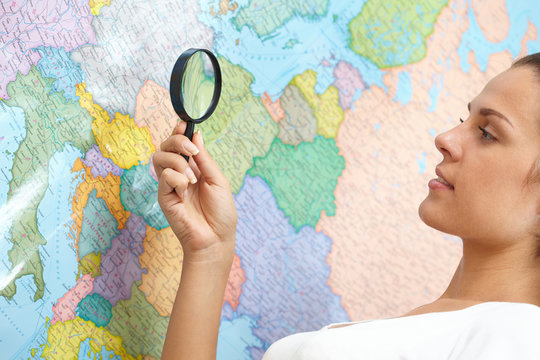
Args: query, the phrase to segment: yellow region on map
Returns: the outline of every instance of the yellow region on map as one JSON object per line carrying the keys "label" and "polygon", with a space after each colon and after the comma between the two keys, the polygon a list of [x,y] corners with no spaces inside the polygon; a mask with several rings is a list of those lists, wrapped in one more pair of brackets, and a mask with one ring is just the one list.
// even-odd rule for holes
{"label": "yellow region on map", "polygon": [[[42,358],[69,359],[77,359],[79,351],[80,344],[87,339],[91,339],[89,343],[91,350],[95,353],[99,353],[104,345],[108,351],[112,351],[122,359],[135,359],[135,358],[128,354],[122,345],[122,340],[119,336],[115,336],[102,327],[97,327],[93,322],[84,320],[77,316],[75,319],[57,323],[49,327],[47,341],[42,354]],[[136,359],[142,359],[141,354]]]}
{"label": "yellow region on map", "polygon": [[170,227],[159,230],[147,225],[146,230],[146,236],[143,243],[144,251],[140,257],[141,267],[147,269],[147,273],[142,275],[142,283],[139,289],[144,292],[146,298],[155,308],[161,316],[170,316],[180,279],[181,274],[183,254],[180,243]]}
{"label": "yellow region on map", "polygon": [[104,178],[100,176],[95,179],[91,172],[91,168],[86,166],[80,158],[75,161],[72,172],[76,172],[84,169],[84,179],[78,187],[72,201],[72,214],[71,216],[75,223],[76,229],[76,238],[72,240],[77,244],[82,227],[83,217],[83,212],[88,200],[89,195],[95,188],[96,192],[96,197],[101,198],[105,201],[115,219],[117,220],[119,229],[124,228],[126,222],[131,213],[125,210],[120,200],[120,186],[121,178],[110,173]]}
{"label": "yellow region on map", "polygon": [[76,95],[80,97],[79,101],[81,106],[87,110],[94,118],[92,125],[93,133],[103,155],[113,160],[113,162],[124,169],[128,169],[140,163],[147,164],[151,154],[155,152],[155,147],[152,143],[149,130],[145,128],[141,128],[137,126],[129,115],[124,115],[117,112],[114,119],[110,120],[109,114],[98,105],[93,103],[93,98],[91,93],[87,92],[85,83],[76,84]]}
{"label": "yellow region on map", "polygon": [[83,275],[90,274],[93,279],[101,274],[100,264],[101,260],[101,252],[92,252],[80,259],[79,264],[79,268],[77,278]]}
{"label": "yellow region on map", "polygon": [[111,1],[112,0],[90,0],[89,3],[91,10],[92,14],[95,16],[99,15],[100,10],[103,6],[110,5]]}
{"label": "yellow region on map", "polygon": [[327,138],[335,138],[337,134],[340,125],[344,118],[344,111],[339,105],[339,94],[337,89],[334,85],[329,86],[323,94],[317,94],[314,88],[316,84],[317,73],[312,70],[308,70],[302,74],[296,76],[291,80],[290,84],[298,87],[310,106],[314,111],[314,115],[317,121],[317,133]]}

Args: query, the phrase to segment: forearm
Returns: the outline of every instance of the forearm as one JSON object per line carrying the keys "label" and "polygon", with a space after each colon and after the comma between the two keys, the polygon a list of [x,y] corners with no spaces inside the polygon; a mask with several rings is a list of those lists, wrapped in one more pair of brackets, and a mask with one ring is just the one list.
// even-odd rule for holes
{"label": "forearm", "polygon": [[184,260],[181,279],[171,316],[162,354],[162,359],[188,359],[199,360],[215,359],[222,304],[225,290],[232,263],[232,255],[231,261],[217,262],[205,262]]}

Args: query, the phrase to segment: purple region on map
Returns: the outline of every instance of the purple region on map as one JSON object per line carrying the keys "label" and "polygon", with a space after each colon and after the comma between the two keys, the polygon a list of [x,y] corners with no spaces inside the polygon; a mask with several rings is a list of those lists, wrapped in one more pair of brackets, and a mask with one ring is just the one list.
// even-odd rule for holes
{"label": "purple region on map", "polygon": [[336,80],[334,81],[333,85],[338,89],[339,95],[339,104],[344,109],[349,109],[357,94],[357,92],[362,91],[366,88],[366,86],[359,71],[350,64],[344,61],[339,61],[335,68],[333,73]]}
{"label": "purple region on map", "polygon": [[67,1],[63,0],[49,1],[11,0],[2,2],[3,12],[0,12],[0,43],[4,44],[0,48],[0,98],[9,98],[6,89],[8,83],[16,79],[17,73],[27,74],[31,66],[37,64],[41,56],[35,49],[40,46],[49,46],[57,48],[63,47],[65,52],[69,52],[87,43],[96,44],[96,37],[92,25],[93,18],[89,4],[87,0],[79,0]]}
{"label": "purple region on map", "polygon": [[319,329],[325,325],[334,322],[349,321],[348,316],[340,304],[341,298],[332,292],[327,283],[330,271],[326,258],[331,248],[331,239],[308,226],[303,226],[297,234],[282,211],[278,209],[275,198],[267,184],[259,177],[246,176],[243,187],[235,199],[238,215],[236,251],[242,262],[242,266],[245,270],[246,281],[243,286],[237,315],[249,315],[257,320],[257,325],[252,332],[268,346],[277,340],[292,333]]}
{"label": "purple region on map", "polygon": [[94,144],[91,149],[88,150],[83,161],[86,166],[91,168],[91,172],[94,177],[102,176],[104,178],[110,173],[116,176],[121,176],[123,173],[123,169],[118,166],[110,159],[103,156],[98,146]]}
{"label": "purple region on map", "polygon": [[250,352],[251,359],[262,359],[263,356],[267,349],[254,347],[248,347],[248,349]]}
{"label": "purple region on map", "polygon": [[100,263],[101,273],[94,281],[94,288],[92,293],[98,293],[110,302],[113,307],[121,299],[129,299],[131,294],[131,288],[133,283],[141,279],[142,273],[146,273],[146,269],[142,269],[139,258],[143,251],[143,241],[146,234],[146,224],[142,217],[132,213],[126,223],[126,227],[121,230],[121,234],[112,240],[111,248],[103,255]]}

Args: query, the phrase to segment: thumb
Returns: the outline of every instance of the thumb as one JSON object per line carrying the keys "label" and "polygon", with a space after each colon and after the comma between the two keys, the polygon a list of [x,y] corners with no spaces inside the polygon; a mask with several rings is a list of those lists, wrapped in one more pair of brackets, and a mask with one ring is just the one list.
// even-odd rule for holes
{"label": "thumb", "polygon": [[195,162],[206,182],[211,185],[226,186],[228,183],[228,181],[221,171],[218,165],[208,152],[204,144],[201,132],[199,128],[193,137],[193,142],[199,150],[199,154],[192,156]]}

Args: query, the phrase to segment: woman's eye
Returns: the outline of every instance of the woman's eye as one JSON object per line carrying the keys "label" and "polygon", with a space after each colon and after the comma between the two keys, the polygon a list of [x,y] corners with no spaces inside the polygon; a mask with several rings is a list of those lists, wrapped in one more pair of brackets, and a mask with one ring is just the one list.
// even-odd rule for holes
{"label": "woman's eye", "polygon": [[477,127],[483,132],[482,137],[487,140],[495,140],[495,138],[488,132],[483,128],[480,126]]}

